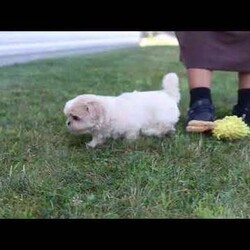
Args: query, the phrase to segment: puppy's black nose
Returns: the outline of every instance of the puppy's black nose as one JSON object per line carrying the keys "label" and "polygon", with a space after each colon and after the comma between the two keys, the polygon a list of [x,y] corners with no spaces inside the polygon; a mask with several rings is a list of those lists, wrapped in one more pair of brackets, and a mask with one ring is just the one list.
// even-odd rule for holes
{"label": "puppy's black nose", "polygon": [[69,126],[70,125],[70,121],[66,124]]}

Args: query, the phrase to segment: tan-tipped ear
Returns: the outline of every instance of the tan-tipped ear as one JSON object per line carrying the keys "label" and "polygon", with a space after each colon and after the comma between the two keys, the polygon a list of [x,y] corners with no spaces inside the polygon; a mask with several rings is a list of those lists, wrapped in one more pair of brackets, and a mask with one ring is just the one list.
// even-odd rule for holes
{"label": "tan-tipped ear", "polygon": [[94,101],[90,102],[89,101],[86,105],[86,108],[90,115],[93,119],[97,119],[101,117],[103,113],[103,109],[102,105],[98,102]]}
{"label": "tan-tipped ear", "polygon": [[69,111],[69,107],[67,103],[66,103],[63,110],[63,113],[67,116]]}
{"label": "tan-tipped ear", "polygon": [[63,111],[65,115],[69,115],[68,114],[72,106],[73,102],[73,100],[70,100],[66,102],[64,107]]}

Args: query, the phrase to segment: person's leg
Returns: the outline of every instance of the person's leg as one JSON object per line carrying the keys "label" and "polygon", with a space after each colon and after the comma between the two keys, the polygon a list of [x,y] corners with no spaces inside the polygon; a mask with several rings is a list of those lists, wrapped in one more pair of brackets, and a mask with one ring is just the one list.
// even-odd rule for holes
{"label": "person's leg", "polygon": [[239,89],[250,89],[250,71],[249,73],[247,72],[240,72],[238,73],[239,83]]}
{"label": "person's leg", "polygon": [[239,82],[238,100],[238,103],[241,103],[241,101],[244,105],[246,102],[250,102],[250,73],[245,73],[241,72],[238,74]]}
{"label": "person's leg", "polygon": [[189,68],[191,69],[187,69],[188,81],[190,89],[196,88],[199,87],[204,87],[209,88],[211,87],[211,83],[212,73],[210,70],[194,68]]}
{"label": "person's leg", "polygon": [[213,121],[215,118],[215,111],[214,107],[212,103],[211,94],[210,87],[211,89],[211,83],[212,73],[210,70],[194,68],[189,68],[191,69],[187,69],[188,82],[190,91],[190,101],[187,120],[187,124],[190,120]]}
{"label": "person's leg", "polygon": [[238,74],[239,84],[238,95],[238,99],[237,103],[234,107],[233,110],[233,114],[243,118],[246,122],[247,123],[250,125],[250,73],[246,72],[239,72]]}

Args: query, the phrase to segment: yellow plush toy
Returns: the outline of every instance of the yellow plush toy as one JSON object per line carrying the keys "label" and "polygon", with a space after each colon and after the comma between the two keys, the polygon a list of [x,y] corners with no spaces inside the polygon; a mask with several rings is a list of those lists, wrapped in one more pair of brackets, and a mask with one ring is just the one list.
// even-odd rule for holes
{"label": "yellow plush toy", "polygon": [[226,139],[231,140],[240,139],[249,135],[250,135],[250,129],[244,121],[240,118],[236,116],[226,116],[225,118],[216,120],[214,122],[206,121],[201,121],[193,120],[189,122],[187,128],[186,127],[187,132],[203,132],[211,130],[212,131],[212,135],[216,137],[218,139]]}

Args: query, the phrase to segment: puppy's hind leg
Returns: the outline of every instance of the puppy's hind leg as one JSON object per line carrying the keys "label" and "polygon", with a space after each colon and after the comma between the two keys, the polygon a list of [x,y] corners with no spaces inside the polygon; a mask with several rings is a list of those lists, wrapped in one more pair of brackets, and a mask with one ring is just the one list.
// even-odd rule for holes
{"label": "puppy's hind leg", "polygon": [[173,134],[175,131],[174,125],[170,124],[163,123],[160,123],[146,127],[142,129],[142,134],[146,135],[147,136],[155,136],[161,138],[168,134]]}

